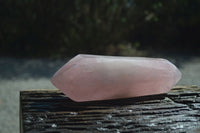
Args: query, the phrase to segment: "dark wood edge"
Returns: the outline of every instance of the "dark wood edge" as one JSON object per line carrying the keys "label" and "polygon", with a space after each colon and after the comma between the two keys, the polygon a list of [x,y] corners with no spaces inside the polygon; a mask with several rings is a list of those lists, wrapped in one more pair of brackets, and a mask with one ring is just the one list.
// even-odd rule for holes
{"label": "dark wood edge", "polygon": [[21,97],[21,92],[20,90],[20,95],[19,100],[20,98],[19,104],[20,108],[19,106],[19,112],[20,114],[19,119],[19,123],[20,125],[19,124],[20,128],[20,133],[24,133],[24,127],[23,120],[22,109],[22,105],[21,100],[22,102]]}
{"label": "dark wood edge", "polygon": [[[21,90],[20,92],[24,93],[28,92],[26,93],[32,92],[37,93],[46,92],[50,92],[51,94],[51,92],[55,93],[55,92],[59,93],[62,92],[58,89],[23,89],[25,90]],[[192,89],[190,88],[196,89],[200,89],[197,85],[178,85],[174,86],[171,90],[171,91],[175,90],[184,89]]]}

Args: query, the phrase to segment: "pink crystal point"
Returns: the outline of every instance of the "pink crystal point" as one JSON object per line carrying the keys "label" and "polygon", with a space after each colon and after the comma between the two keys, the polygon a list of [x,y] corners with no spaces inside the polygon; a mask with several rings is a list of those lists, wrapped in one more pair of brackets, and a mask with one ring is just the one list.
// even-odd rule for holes
{"label": "pink crystal point", "polygon": [[97,55],[81,55],[81,54],[74,57],[59,70],[56,72],[51,81],[54,85],[70,98],[75,101],[87,101],[102,100],[124,98],[142,96],[155,94],[166,93],[179,81],[181,77],[181,72],[173,64],[168,61],[164,59],[155,58],[133,57],[95,56]]}

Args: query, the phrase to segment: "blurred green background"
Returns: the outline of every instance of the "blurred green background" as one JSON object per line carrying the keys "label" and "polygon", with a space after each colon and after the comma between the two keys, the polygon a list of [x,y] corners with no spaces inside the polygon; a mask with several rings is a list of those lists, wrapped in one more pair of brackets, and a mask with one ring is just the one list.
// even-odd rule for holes
{"label": "blurred green background", "polygon": [[166,1],[160,0],[81,0],[10,0],[2,0],[0,4],[0,56],[23,57],[35,58],[42,57],[58,58],[67,57],[71,57],[79,53],[98,54],[116,55],[139,56],[162,52],[180,53],[198,55],[200,52],[200,36],[200,0],[170,0]]}

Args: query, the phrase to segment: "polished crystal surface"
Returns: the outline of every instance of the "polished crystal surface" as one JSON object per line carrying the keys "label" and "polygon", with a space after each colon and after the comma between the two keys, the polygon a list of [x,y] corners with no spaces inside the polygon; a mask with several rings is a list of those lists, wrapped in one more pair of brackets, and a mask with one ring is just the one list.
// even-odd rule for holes
{"label": "polished crystal surface", "polygon": [[157,58],[133,57],[106,56],[89,55],[79,54],[73,58],[60,69],[55,73],[51,80],[54,86],[61,90],[65,94],[70,98],[75,101],[86,101],[103,100],[134,97],[149,95],[155,94],[166,93],[180,80],[181,76],[181,72],[172,63],[165,59]]}

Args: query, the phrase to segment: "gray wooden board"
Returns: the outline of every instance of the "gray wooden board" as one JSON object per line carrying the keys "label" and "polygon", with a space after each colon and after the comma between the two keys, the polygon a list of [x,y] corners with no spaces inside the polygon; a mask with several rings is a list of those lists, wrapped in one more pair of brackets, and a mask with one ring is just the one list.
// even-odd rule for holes
{"label": "gray wooden board", "polygon": [[200,89],[196,86],[176,86],[167,94],[154,95],[134,98],[101,101],[85,102],[73,102],[58,90],[25,90],[20,92],[20,131],[26,133],[55,133],[78,132],[90,132],[94,133],[105,132],[115,132],[119,133],[138,132],[189,132],[200,126]]}

